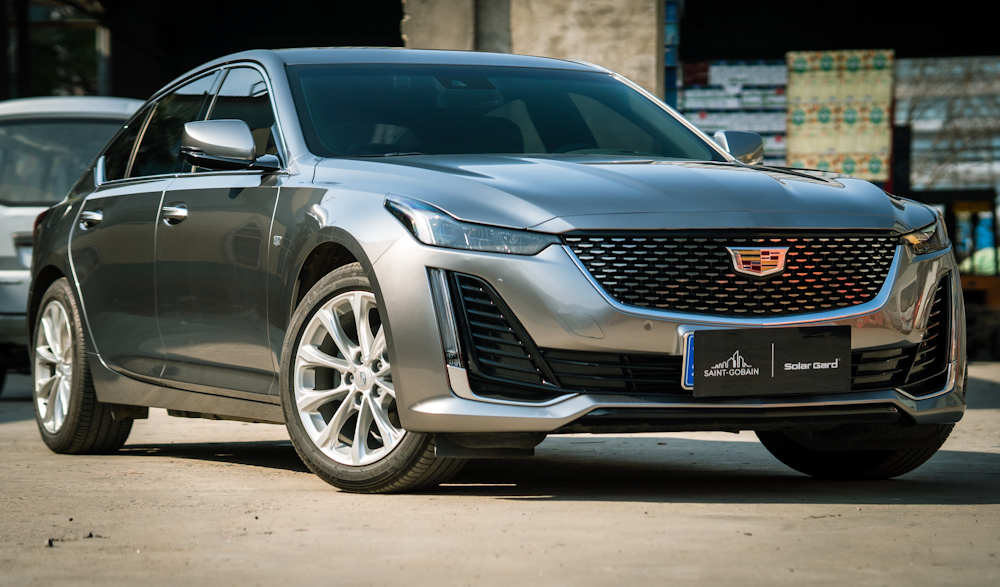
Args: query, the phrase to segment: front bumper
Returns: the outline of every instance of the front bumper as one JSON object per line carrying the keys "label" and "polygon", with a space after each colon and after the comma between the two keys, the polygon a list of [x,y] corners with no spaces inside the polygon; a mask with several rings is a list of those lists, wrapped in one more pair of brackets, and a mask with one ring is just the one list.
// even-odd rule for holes
{"label": "front bumper", "polygon": [[[555,432],[592,415],[627,410],[633,419],[647,413],[651,422],[689,413],[690,419],[705,418],[705,429],[759,429],[761,420],[793,418],[790,414],[811,408],[827,414],[876,409],[893,410],[908,423],[947,423],[959,421],[965,410],[964,376],[965,368],[964,314],[960,287],[951,249],[917,258],[900,246],[885,286],[876,299],[861,305],[835,311],[787,317],[749,319],[656,312],[623,306],[607,296],[578,264],[570,251],[555,245],[532,257],[475,253],[424,246],[404,236],[375,262],[374,270],[390,326],[396,392],[401,422],[406,429],[423,432]],[[852,328],[852,350],[886,349],[921,343],[928,325],[931,294],[945,276],[951,303],[948,374],[940,389],[914,397],[896,388],[834,394],[733,398],[697,398],[681,395],[567,393],[543,402],[528,403],[479,397],[471,390],[465,369],[446,366],[427,274],[428,267],[481,277],[495,289],[539,348],[592,352],[682,354],[684,334],[702,329],[725,328],[838,325]],[[727,420],[728,424],[709,424],[711,414],[745,414],[753,417]],[[683,429],[697,429],[696,422]]]}

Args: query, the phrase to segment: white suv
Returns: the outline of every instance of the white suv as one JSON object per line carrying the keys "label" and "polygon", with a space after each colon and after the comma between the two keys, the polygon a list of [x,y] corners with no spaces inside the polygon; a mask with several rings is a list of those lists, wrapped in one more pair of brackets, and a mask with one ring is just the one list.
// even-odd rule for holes
{"label": "white suv", "polygon": [[25,317],[30,278],[33,221],[43,210],[62,200],[93,158],[143,102],[137,100],[103,97],[44,97],[12,100],[0,102],[0,390],[7,370],[31,371],[27,358]]}

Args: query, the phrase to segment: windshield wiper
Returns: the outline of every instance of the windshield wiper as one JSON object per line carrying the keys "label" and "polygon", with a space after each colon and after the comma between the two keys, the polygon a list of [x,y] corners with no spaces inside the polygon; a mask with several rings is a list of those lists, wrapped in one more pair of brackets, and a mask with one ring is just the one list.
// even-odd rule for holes
{"label": "windshield wiper", "polygon": [[372,154],[358,155],[354,155],[349,157],[369,158],[378,157],[391,157],[406,156],[423,155],[426,153],[418,152],[393,152],[389,153]]}

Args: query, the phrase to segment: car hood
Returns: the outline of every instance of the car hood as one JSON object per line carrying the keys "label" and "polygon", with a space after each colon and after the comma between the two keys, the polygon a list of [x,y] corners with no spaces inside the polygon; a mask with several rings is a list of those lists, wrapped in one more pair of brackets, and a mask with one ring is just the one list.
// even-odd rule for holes
{"label": "car hood", "polygon": [[465,221],[557,233],[581,229],[787,228],[911,230],[934,222],[934,213],[924,205],[891,196],[869,182],[829,173],[748,166],[736,163],[654,160],[571,155],[538,157],[494,155],[391,156],[377,159],[322,159],[316,166],[315,183],[407,196],[430,203]]}

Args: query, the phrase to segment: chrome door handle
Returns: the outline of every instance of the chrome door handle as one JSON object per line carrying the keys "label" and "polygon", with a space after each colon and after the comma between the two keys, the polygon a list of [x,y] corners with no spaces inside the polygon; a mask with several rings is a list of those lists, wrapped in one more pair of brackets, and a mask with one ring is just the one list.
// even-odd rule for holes
{"label": "chrome door handle", "polygon": [[169,225],[176,225],[188,217],[188,210],[185,204],[181,203],[176,203],[163,207],[161,210],[162,217],[165,223]]}
{"label": "chrome door handle", "polygon": [[79,219],[81,228],[85,230],[96,226],[103,218],[103,214],[99,209],[94,211],[84,211],[80,213]]}

